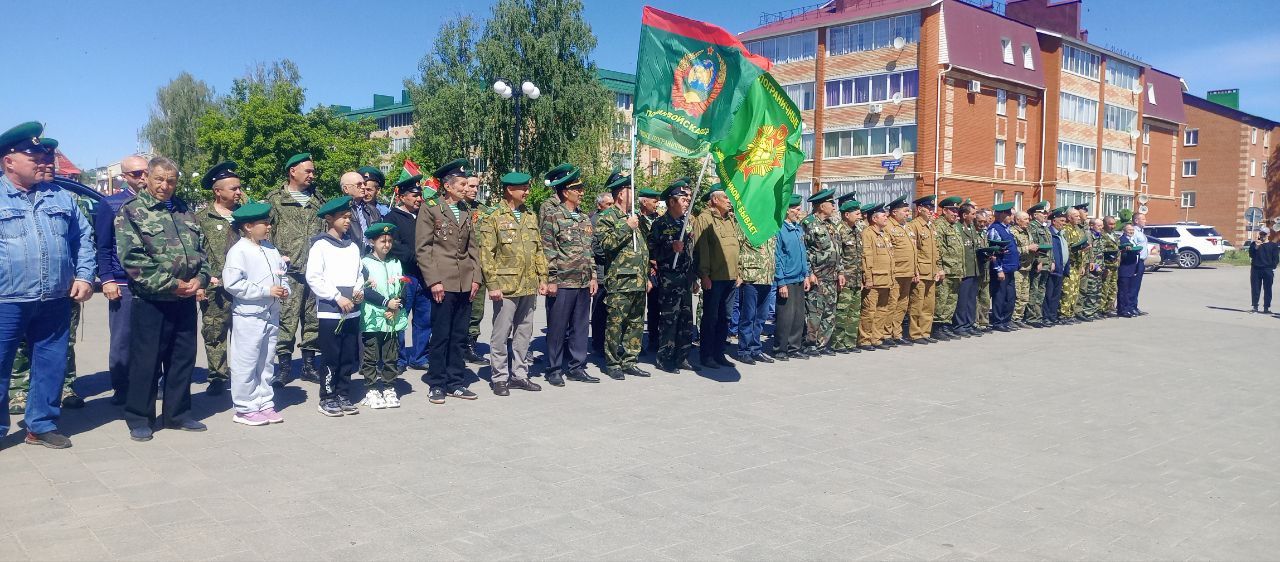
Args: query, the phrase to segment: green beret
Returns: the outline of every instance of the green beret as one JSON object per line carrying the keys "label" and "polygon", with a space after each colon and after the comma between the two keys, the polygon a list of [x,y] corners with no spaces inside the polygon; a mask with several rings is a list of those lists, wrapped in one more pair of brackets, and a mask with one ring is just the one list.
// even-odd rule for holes
{"label": "green beret", "polygon": [[1085,238],[1072,245],[1070,248],[1072,250],[1079,250],[1083,248],[1088,245],[1089,245],[1090,241],[1086,238]]}
{"label": "green beret", "polygon": [[381,170],[375,167],[369,166],[365,166],[357,169],[357,173],[361,175],[365,181],[376,181],[381,186],[385,186],[385,176]]}
{"label": "green beret", "polygon": [[989,244],[994,247],[1002,248],[1006,247],[1010,244],[1010,240],[1000,239],[989,239]]}
{"label": "green beret", "polygon": [[658,199],[661,197],[661,193],[652,189],[646,188],[642,188],[636,192],[637,197]]}
{"label": "green beret", "polygon": [[878,213],[887,212],[887,205],[883,203],[874,203],[862,209],[864,214],[869,216]]}
{"label": "green beret", "polygon": [[500,179],[501,184],[504,186],[527,186],[531,181],[531,177],[528,173],[517,172],[513,171],[503,175]]}
{"label": "green beret", "polygon": [[40,136],[43,132],[43,126],[38,122],[32,121],[20,124],[0,134],[0,155],[16,152],[41,146]]}
{"label": "green beret", "polygon": [[937,196],[931,195],[927,195],[916,199],[913,203],[917,206],[923,206],[936,207],[935,201]]}
{"label": "green beret", "polygon": [[957,196],[950,196],[943,199],[939,202],[939,207],[945,209],[955,209],[961,206],[963,200]]}
{"label": "green beret", "polygon": [[580,169],[571,164],[565,163],[556,167],[544,174],[544,181],[545,185],[554,189],[558,190],[573,186],[579,185]]}
{"label": "green beret", "polygon": [[991,207],[992,212],[1008,212],[1012,210],[1014,206],[1014,202],[1005,202],[1003,203],[996,204]]}
{"label": "green beret", "polygon": [[670,198],[683,195],[689,195],[687,184],[684,180],[676,180],[662,192],[661,197],[664,201]]}
{"label": "green beret", "polygon": [[702,195],[701,200],[704,202],[709,202],[710,197],[715,193],[724,191],[723,185],[718,182],[714,184]]}
{"label": "green beret", "polygon": [[855,199],[849,198],[840,204],[839,211],[844,212],[861,211],[861,203]]}
{"label": "green beret", "polygon": [[1042,243],[1038,245],[1038,249],[1042,251],[1047,251],[1052,250],[1052,244],[1050,243]]}
{"label": "green beret", "polygon": [[350,204],[353,198],[349,196],[342,196],[331,200],[321,206],[316,213],[317,217],[323,218],[328,215],[343,211],[349,210]]}
{"label": "green beret", "polygon": [[1071,208],[1067,206],[1063,206],[1055,208],[1049,212],[1049,216],[1051,219],[1061,217],[1065,217],[1069,208]]}
{"label": "green beret", "polygon": [[201,184],[204,189],[212,189],[214,183],[222,179],[234,177],[240,177],[234,172],[238,167],[237,163],[233,161],[224,161],[210,168],[202,177]]}
{"label": "green beret", "polygon": [[411,175],[403,169],[395,185],[398,193],[408,193],[415,190],[412,188],[417,188],[416,191],[421,192],[419,184],[423,176],[420,174]]}
{"label": "green beret", "polygon": [[57,148],[60,142],[53,138],[43,137],[38,138],[38,143],[42,146],[51,151]]}
{"label": "green beret", "polygon": [[835,196],[835,190],[829,188],[822,190],[808,198],[808,202],[818,204],[830,200],[834,200]]}
{"label": "green beret", "polygon": [[285,162],[284,170],[287,172],[300,163],[313,160],[310,153],[300,153],[292,156]]}
{"label": "green beret", "polygon": [[888,203],[887,209],[891,211],[899,208],[903,208],[908,207],[908,203],[905,195],[897,198]]}
{"label": "green beret", "polygon": [[234,222],[241,224],[268,219],[270,214],[271,205],[264,202],[252,202],[239,206],[231,215]]}
{"label": "green beret", "polygon": [[837,205],[842,206],[846,202],[852,200],[856,200],[856,193],[850,192],[836,197],[836,201]]}
{"label": "green beret", "polygon": [[436,178],[442,180],[449,175],[460,175],[465,177],[467,173],[467,167],[468,161],[464,158],[459,158],[444,164],[435,170],[432,175]]}
{"label": "green beret", "polygon": [[385,222],[378,222],[370,225],[364,232],[364,237],[368,240],[373,240],[380,236],[394,233],[397,229],[396,225]]}
{"label": "green beret", "polygon": [[629,174],[626,174],[621,171],[616,171],[611,174],[606,181],[605,188],[612,192],[632,186],[631,178]]}
{"label": "green beret", "polygon": [[1040,212],[1047,212],[1049,202],[1042,200],[1025,210],[1029,213]]}
{"label": "green beret", "polygon": [[801,205],[804,199],[798,194],[792,193],[788,206],[789,207],[797,207]]}
{"label": "green beret", "polygon": [[1071,207],[1073,208],[1082,211],[1087,211],[1089,207],[1089,203],[1081,203],[1083,204],[1078,204]]}

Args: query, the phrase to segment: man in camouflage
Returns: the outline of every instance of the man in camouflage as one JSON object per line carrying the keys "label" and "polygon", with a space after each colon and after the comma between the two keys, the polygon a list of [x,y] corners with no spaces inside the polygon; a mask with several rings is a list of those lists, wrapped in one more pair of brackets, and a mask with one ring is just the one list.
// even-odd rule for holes
{"label": "man in camouflage", "polygon": [[995,255],[985,250],[989,245],[985,234],[994,222],[994,214],[990,209],[984,208],[978,211],[975,227],[978,238],[975,247],[978,259],[977,294],[977,305],[976,324],[978,329],[983,332],[990,331],[990,313],[992,309],[992,299],[989,291],[991,275],[991,263],[997,259]]}
{"label": "man in camouflage", "polygon": [[1028,227],[1031,244],[1038,249],[1029,279],[1027,306],[1025,313],[1025,322],[1032,327],[1042,327],[1045,321],[1043,311],[1049,274],[1053,267],[1053,258],[1051,254],[1052,242],[1048,227],[1047,210],[1048,201],[1041,201],[1027,210],[1032,215]]}
{"label": "man in camouflage", "polygon": [[[659,289],[656,276],[656,265],[651,259],[648,271],[651,288],[646,298],[646,320],[648,335],[644,348],[648,352],[655,352],[657,347],[659,318]],[[642,243],[647,244],[654,222],[661,216],[658,212],[658,204],[661,194],[651,189],[643,188],[636,191],[636,195],[639,213],[639,229]]]}
{"label": "man in camouflage", "polygon": [[642,346],[645,299],[651,285],[648,278],[649,259],[648,246],[640,231],[641,217],[631,213],[633,187],[629,176],[616,171],[608,179],[605,186],[612,194],[614,205],[598,213],[594,237],[594,245],[604,266],[604,282],[606,294],[606,326],[602,343],[606,366],[605,374],[616,380],[623,380],[626,375],[649,377],[650,373],[638,367],[636,363]]}
{"label": "man in camouflage", "polygon": [[231,319],[232,298],[220,281],[227,251],[239,240],[238,229],[233,228],[231,214],[241,205],[243,194],[241,180],[235,172],[237,166],[236,162],[223,162],[209,169],[202,178],[201,184],[204,189],[213,191],[213,200],[199,216],[198,223],[207,245],[206,250],[211,276],[208,287],[196,293],[202,317],[202,336],[205,346],[208,377],[207,394],[213,396],[222,393],[228,383],[227,350]]}
{"label": "man in camouflage", "polygon": [[696,369],[688,359],[692,338],[692,291],[694,286],[693,233],[685,224],[691,219],[686,214],[691,202],[686,180],[680,179],[669,186],[661,195],[667,203],[667,212],[653,223],[649,241],[651,259],[656,263],[660,303],[659,342],[656,362],[659,369],[671,373],[679,373],[680,369]]}
{"label": "man in camouflage", "polygon": [[1103,236],[1100,240],[1104,257],[1104,267],[1106,274],[1102,290],[1102,303],[1100,311],[1104,316],[1110,317],[1116,314],[1118,286],[1118,272],[1120,256],[1119,241],[1119,234],[1116,230],[1117,219],[1113,216],[1107,216],[1104,220]]}
{"label": "man in camouflage", "polygon": [[1020,328],[1027,328],[1031,326],[1023,321],[1026,315],[1030,300],[1030,278],[1033,272],[1038,254],[1038,245],[1032,243],[1032,238],[1029,228],[1030,216],[1027,212],[1017,211],[1012,214],[1014,222],[1010,231],[1019,250],[1020,261],[1018,270],[1013,272],[1014,278],[1015,300],[1011,323]]}
{"label": "man in camouflage", "polygon": [[1076,207],[1067,210],[1067,224],[1063,230],[1069,249],[1069,272],[1063,281],[1062,295],[1059,314],[1062,323],[1071,324],[1080,322],[1075,318],[1086,262],[1083,247],[1078,244],[1085,239],[1084,229],[1079,226],[1083,212]]}
{"label": "man in camouflage", "polygon": [[135,296],[131,316],[130,376],[124,414],[131,438],[136,441],[150,441],[156,416],[157,381],[163,374],[164,382],[161,421],[165,428],[204,432],[206,426],[192,418],[190,384],[196,353],[196,296],[209,282],[211,275],[205,251],[206,241],[186,203],[173,197],[180,173],[175,163],[159,156],[149,163],[147,188],[124,205],[116,217],[117,251]]}
{"label": "man in camouflage", "polygon": [[754,246],[746,236],[741,236],[738,254],[738,267],[741,283],[738,288],[739,299],[738,348],[736,359],[744,364],[754,364],[758,362],[771,363],[775,360],[764,352],[762,343],[764,326],[768,312],[768,298],[776,276],[776,257],[777,245],[776,236],[768,239],[759,246]]}
{"label": "man in camouflage", "polygon": [[564,379],[582,382],[600,382],[597,378],[586,373],[585,366],[589,348],[588,334],[590,302],[598,287],[598,283],[592,249],[593,229],[587,210],[581,207],[584,187],[580,179],[580,169],[570,164],[563,164],[545,173],[544,181],[559,193],[559,203],[548,207],[540,219],[540,229],[548,270],[547,295],[556,295],[547,329],[548,362],[546,381],[555,386],[564,386]]}
{"label": "man in camouflage", "polygon": [[[474,298],[472,302],[469,319],[468,330],[468,339],[463,351],[464,360],[469,363],[480,365],[486,364],[485,358],[475,351],[475,345],[480,335],[480,326],[484,313],[486,298]],[[476,224],[495,209],[496,205],[492,206],[482,203],[478,198],[479,183],[480,179],[472,170],[468,170],[464,199],[471,211],[473,224]],[[479,294],[484,294],[486,289],[482,282]]]}
{"label": "man in camouflage", "polygon": [[836,300],[834,326],[832,331],[830,347],[836,353],[859,352],[858,343],[858,331],[861,315],[863,284],[863,253],[861,204],[851,192],[839,198],[840,221],[836,225],[837,238],[840,242],[841,272],[845,277],[845,285],[839,292]]}
{"label": "man in camouflage", "polygon": [[934,237],[938,248],[939,265],[944,274],[937,286],[932,335],[935,339],[949,340],[960,336],[953,331],[953,320],[956,311],[961,282],[967,270],[966,263],[965,241],[960,231],[961,225],[957,224],[959,217],[959,208],[961,201],[960,197],[949,196],[938,203],[942,215],[941,220],[934,220],[932,224]]}
{"label": "man in camouflage", "polygon": [[808,254],[811,288],[805,296],[806,310],[805,354],[811,356],[836,354],[830,347],[830,340],[834,326],[835,310],[839,291],[845,286],[847,280],[842,269],[841,247],[831,218],[836,210],[834,189],[825,189],[807,199],[813,206],[813,212],[800,224],[804,230],[805,247]]}
{"label": "man in camouflage", "polygon": [[280,187],[268,194],[263,201],[271,205],[270,239],[287,263],[286,280],[288,284],[289,296],[281,309],[279,338],[277,344],[277,369],[272,383],[280,387],[290,379],[290,368],[297,332],[301,328],[301,346],[303,355],[302,380],[319,382],[315,358],[318,347],[318,322],[315,298],[304,279],[310,241],[312,237],[325,231],[325,222],[315,214],[326,201],[314,187],[316,169],[309,153],[300,153],[288,159],[284,168],[288,180]]}
{"label": "man in camouflage", "polygon": [[1102,232],[1103,220],[1096,218],[1088,221],[1089,227],[1086,231],[1086,237],[1089,241],[1089,250],[1085,255],[1088,262],[1081,295],[1081,312],[1079,316],[1081,320],[1090,321],[1099,318],[1102,311],[1102,293],[1107,273],[1105,265],[1105,254],[1103,239],[1108,237]]}

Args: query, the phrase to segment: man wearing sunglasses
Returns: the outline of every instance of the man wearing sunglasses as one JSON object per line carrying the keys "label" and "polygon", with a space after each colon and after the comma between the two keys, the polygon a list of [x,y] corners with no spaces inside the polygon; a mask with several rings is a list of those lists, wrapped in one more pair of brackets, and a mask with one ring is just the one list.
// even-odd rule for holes
{"label": "man wearing sunglasses", "polygon": [[33,121],[15,126],[0,135],[0,251],[0,373],[0,436],[9,430],[8,387],[19,342],[26,340],[31,347],[31,387],[25,410],[26,442],[54,448],[69,448],[70,440],[57,432],[61,390],[65,374],[71,301],[84,302],[93,294],[94,252],[89,222],[79,211],[73,196],[48,182],[48,164],[54,160],[53,149],[42,143],[43,126]]}
{"label": "man wearing sunglasses", "polygon": [[115,405],[123,405],[128,385],[128,351],[130,338],[129,321],[132,299],[127,275],[120,263],[116,251],[114,219],[119,209],[145,187],[147,179],[147,160],[140,155],[129,155],[121,161],[121,174],[125,184],[119,190],[105,198],[96,206],[93,219],[96,250],[97,274],[102,286],[103,295],[108,299],[108,322],[110,334],[108,360],[111,386],[113,391],[111,403]]}

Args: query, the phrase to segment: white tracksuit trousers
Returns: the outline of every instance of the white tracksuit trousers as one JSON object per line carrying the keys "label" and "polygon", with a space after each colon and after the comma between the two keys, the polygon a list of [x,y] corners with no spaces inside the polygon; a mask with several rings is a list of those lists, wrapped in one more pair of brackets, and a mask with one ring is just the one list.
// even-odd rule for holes
{"label": "white tracksuit trousers", "polygon": [[275,306],[256,314],[244,315],[233,313],[228,356],[230,391],[236,412],[245,414],[260,411],[268,407],[274,407],[273,399],[274,393],[270,382],[275,366],[273,362],[279,331],[279,306]]}

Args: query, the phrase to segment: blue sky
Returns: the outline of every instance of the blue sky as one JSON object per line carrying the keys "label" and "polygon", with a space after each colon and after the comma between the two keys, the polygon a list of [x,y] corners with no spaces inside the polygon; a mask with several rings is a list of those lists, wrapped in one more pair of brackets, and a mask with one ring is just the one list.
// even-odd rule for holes
{"label": "blue sky", "polygon": [[[0,93],[0,129],[32,118],[47,123],[47,134],[59,139],[66,154],[83,168],[105,165],[138,148],[137,131],[145,122],[157,88],[185,69],[224,93],[233,79],[257,63],[288,57],[300,65],[309,104],[371,105],[373,93],[398,95],[404,79],[416,75],[418,61],[431,45],[438,23],[457,14],[488,15],[490,0],[372,0],[359,3],[322,0],[224,0],[216,2],[46,0],[24,3],[22,20],[8,19],[4,33],[11,57]],[[1265,0],[1085,0],[1084,25],[1093,43],[1122,48],[1160,69],[1182,76],[1198,96],[1210,89],[1241,87],[1242,110],[1280,121],[1280,31],[1272,24],[1280,19],[1280,2]],[[594,57],[601,67],[631,72],[634,66],[641,8],[645,3],[738,32],[757,26],[760,14],[812,4],[818,0],[585,0],[587,19],[600,40]],[[23,20],[48,24],[44,29],[19,25]]]}

